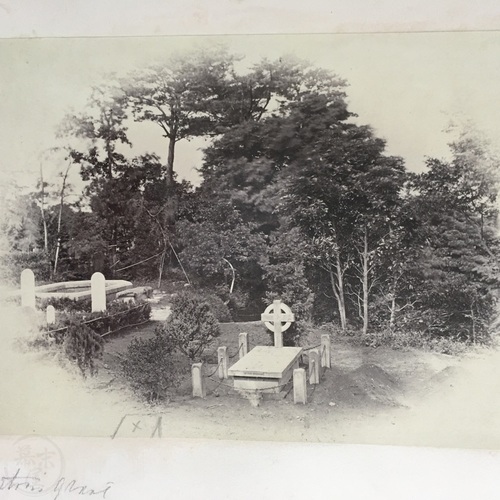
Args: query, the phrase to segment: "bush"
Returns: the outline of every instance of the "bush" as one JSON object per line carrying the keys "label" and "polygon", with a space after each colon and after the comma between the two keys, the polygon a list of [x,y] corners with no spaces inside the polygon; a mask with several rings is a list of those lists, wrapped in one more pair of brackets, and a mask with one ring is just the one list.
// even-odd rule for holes
{"label": "bush", "polygon": [[343,336],[352,344],[374,348],[387,347],[398,350],[405,350],[413,348],[426,350],[451,355],[457,355],[464,352],[470,345],[458,338],[453,338],[446,336],[434,336],[426,332],[415,330],[387,330],[370,331],[364,335],[361,331],[352,331],[344,332]]}
{"label": "bush", "polygon": [[101,335],[119,330],[125,327],[142,323],[149,319],[151,311],[151,307],[148,302],[144,302],[133,305],[127,303],[117,302],[112,302],[108,307],[106,311],[100,312],[87,312],[76,309],[67,311],[58,311],[56,324],[44,327],[44,330],[59,343],[63,341],[70,324],[85,324],[97,334]]}
{"label": "bush", "polygon": [[50,278],[51,265],[49,256],[44,251],[30,252],[11,251],[0,256],[0,269],[5,282],[15,285],[19,284],[20,275],[23,270],[29,268],[34,272],[37,284],[48,281]]}
{"label": "bush", "polygon": [[219,325],[217,320],[210,310],[209,304],[200,297],[190,292],[185,291],[175,296],[172,302],[172,307],[170,315],[163,325],[158,328],[159,333],[165,336],[176,348],[190,359],[194,360],[200,357],[203,351],[212,340],[220,335]]}
{"label": "bush", "polygon": [[103,352],[103,346],[104,342],[102,338],[87,326],[80,323],[72,323],[69,326],[64,339],[64,352],[70,360],[75,360],[85,378],[87,369],[92,377],[97,372],[97,368],[95,364],[96,360],[102,358]]}
{"label": "bush", "polygon": [[44,310],[46,310],[47,306],[51,305],[58,311],[64,311],[68,312],[70,311],[87,312],[91,312],[91,299],[86,299],[77,301],[70,298],[65,297],[61,298],[55,298],[41,299],[37,297],[36,301],[37,303],[37,308]]}
{"label": "bush", "polygon": [[228,306],[217,294],[211,293],[207,291],[203,291],[203,292],[199,294],[200,299],[208,304],[210,311],[215,317],[219,322],[232,322],[232,317],[231,312]]}
{"label": "bush", "polygon": [[173,361],[172,353],[176,346],[167,339],[160,329],[157,329],[153,338],[147,340],[137,339],[133,339],[128,347],[125,358],[122,362],[122,371],[131,384],[131,386],[150,402],[163,399],[168,395],[170,390],[179,384],[181,372]]}

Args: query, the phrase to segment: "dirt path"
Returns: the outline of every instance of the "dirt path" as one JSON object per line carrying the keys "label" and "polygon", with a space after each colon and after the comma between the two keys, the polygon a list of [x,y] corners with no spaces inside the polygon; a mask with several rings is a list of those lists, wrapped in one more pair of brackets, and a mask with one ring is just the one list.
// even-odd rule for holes
{"label": "dirt path", "polygon": [[304,406],[294,405],[289,397],[283,400],[266,400],[258,407],[252,407],[248,401],[236,395],[212,390],[216,387],[209,385],[209,396],[204,400],[185,397],[159,407],[146,406],[120,385],[119,391],[111,374],[105,370],[95,379],[83,382],[77,372],[62,368],[50,357],[42,353],[20,353],[14,345],[16,337],[29,334],[30,322],[11,309],[2,311],[5,324],[0,383],[0,433],[93,436],[110,436],[118,429],[118,436],[134,436],[130,423],[133,414],[136,421],[161,418],[162,436],[168,437],[356,443],[486,448],[500,448],[500,353],[484,351],[461,360],[451,357],[413,351],[404,353],[387,349],[357,349],[341,344],[336,345],[333,361],[334,368],[326,373],[321,385],[312,393],[310,404]]}

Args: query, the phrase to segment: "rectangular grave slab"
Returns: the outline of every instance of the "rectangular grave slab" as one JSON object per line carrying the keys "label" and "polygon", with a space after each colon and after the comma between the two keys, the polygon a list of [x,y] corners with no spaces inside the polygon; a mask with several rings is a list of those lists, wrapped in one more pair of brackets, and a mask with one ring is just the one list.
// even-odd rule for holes
{"label": "rectangular grave slab", "polygon": [[257,346],[232,366],[228,371],[228,375],[234,379],[234,388],[246,391],[263,391],[273,393],[279,393],[283,388],[291,379],[293,374],[293,370],[299,366],[299,358],[302,352],[302,348],[298,347],[279,347]]}

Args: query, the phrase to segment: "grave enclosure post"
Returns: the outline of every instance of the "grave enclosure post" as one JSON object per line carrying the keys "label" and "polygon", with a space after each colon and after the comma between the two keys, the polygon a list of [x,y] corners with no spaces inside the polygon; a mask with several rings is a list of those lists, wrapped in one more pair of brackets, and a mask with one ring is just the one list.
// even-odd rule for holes
{"label": "grave enclosure post", "polygon": [[309,351],[309,384],[315,385],[320,383],[320,358],[319,353],[317,349],[313,349]]}
{"label": "grave enclosure post", "polygon": [[219,379],[228,379],[228,366],[229,360],[228,356],[227,347],[223,346],[224,347],[219,347],[217,351],[218,355],[218,373]]}
{"label": "grave enclosure post", "polygon": [[205,382],[203,374],[203,363],[194,363],[192,366],[192,379],[193,397],[197,397],[204,398],[206,397],[206,393]]}
{"label": "grave enclosure post", "polygon": [[238,348],[239,350],[239,359],[240,359],[245,356],[248,352],[248,333],[244,332],[239,334]]}
{"label": "grave enclosure post", "polygon": [[331,339],[329,334],[322,334],[321,337],[321,367],[331,368]]}
{"label": "grave enclosure post", "polygon": [[307,404],[307,395],[306,374],[304,368],[299,368],[293,370],[293,386],[294,404]]}

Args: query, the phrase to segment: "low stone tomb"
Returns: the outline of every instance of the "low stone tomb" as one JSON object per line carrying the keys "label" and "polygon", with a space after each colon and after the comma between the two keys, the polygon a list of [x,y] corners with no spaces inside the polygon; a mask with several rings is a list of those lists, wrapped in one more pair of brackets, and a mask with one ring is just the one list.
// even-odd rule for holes
{"label": "low stone tomb", "polygon": [[228,371],[228,375],[234,379],[234,389],[245,391],[260,391],[272,393],[279,393],[292,378],[294,369],[299,367],[299,359],[302,352],[302,347],[282,347],[256,346],[249,353],[234,364]]}

